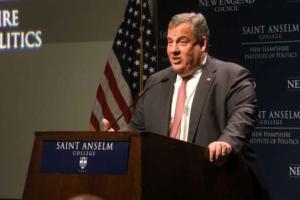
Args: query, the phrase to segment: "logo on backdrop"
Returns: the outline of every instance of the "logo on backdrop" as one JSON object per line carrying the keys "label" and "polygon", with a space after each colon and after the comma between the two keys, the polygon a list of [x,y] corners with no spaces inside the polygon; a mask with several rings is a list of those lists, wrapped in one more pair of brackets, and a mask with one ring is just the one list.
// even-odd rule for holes
{"label": "logo on backdrop", "polygon": [[300,25],[297,23],[285,23],[281,24],[275,24],[245,25],[241,27],[241,35],[243,39],[242,45],[245,47],[245,51],[244,60],[254,60],[277,59],[294,59],[298,58],[298,46],[297,48],[298,40],[291,39],[298,35],[300,31]]}
{"label": "logo on backdrop", "polygon": [[287,87],[288,91],[300,91],[300,77],[289,77],[287,81]]}
{"label": "logo on backdrop", "polygon": [[42,45],[42,31],[40,30],[17,30],[20,25],[20,13],[18,9],[0,9],[0,50],[3,51],[22,49],[33,49],[40,48]]}
{"label": "logo on backdrop", "polygon": [[214,12],[220,13],[227,12],[237,12],[239,11],[241,7],[248,6],[252,6],[255,2],[255,0],[216,0],[199,0],[199,7],[200,9],[207,8],[211,8],[215,11]]}
{"label": "logo on backdrop", "polygon": [[293,122],[296,124],[298,124],[300,119],[300,110],[260,110],[258,114],[259,121],[259,125],[263,126],[264,125],[287,125],[287,123],[291,123]]}
{"label": "logo on backdrop", "polygon": [[255,131],[252,134],[250,141],[251,144],[286,145],[299,145],[300,143],[298,135],[298,129],[297,127],[299,123],[300,117],[300,110],[260,110],[258,114],[259,121]]}
{"label": "logo on backdrop", "polygon": [[289,174],[290,178],[300,178],[300,164],[290,164],[289,169]]}

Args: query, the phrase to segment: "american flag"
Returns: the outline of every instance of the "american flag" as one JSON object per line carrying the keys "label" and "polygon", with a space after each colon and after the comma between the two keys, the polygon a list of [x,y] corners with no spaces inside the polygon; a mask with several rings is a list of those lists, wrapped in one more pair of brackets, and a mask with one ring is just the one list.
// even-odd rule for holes
{"label": "american flag", "polygon": [[117,130],[131,121],[132,111],[127,110],[137,95],[142,91],[145,82],[149,76],[157,71],[157,49],[155,45],[154,34],[150,14],[148,0],[129,0],[125,13],[124,18],[117,32],[113,45],[112,50],[108,57],[108,60],[104,69],[104,75],[99,84],[95,102],[90,121],[90,129],[96,131],[104,129],[102,123],[102,118],[106,118],[112,123],[123,113],[124,116],[112,127]]}

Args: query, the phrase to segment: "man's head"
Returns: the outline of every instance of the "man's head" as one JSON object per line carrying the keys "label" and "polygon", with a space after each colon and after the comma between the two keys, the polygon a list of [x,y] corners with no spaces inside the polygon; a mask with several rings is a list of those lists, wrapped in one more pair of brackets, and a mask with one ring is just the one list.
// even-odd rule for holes
{"label": "man's head", "polygon": [[176,71],[180,76],[185,77],[189,76],[196,72],[200,68],[202,59],[206,56],[207,46],[209,34],[209,30],[204,16],[200,13],[184,13],[173,16],[169,23],[167,37],[168,41],[167,52],[170,62],[174,71]]}

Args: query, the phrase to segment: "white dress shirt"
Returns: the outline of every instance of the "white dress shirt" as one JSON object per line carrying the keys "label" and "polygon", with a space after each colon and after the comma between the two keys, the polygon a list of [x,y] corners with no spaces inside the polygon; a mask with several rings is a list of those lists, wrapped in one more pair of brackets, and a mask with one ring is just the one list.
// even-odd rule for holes
{"label": "white dress shirt", "polygon": [[[192,105],[197,86],[202,74],[201,68],[200,67],[193,76],[188,80],[186,90],[186,99],[184,107],[184,111],[182,115],[181,123],[180,128],[181,128],[180,133],[180,140],[185,141],[187,141],[188,137],[188,133],[190,117]],[[179,88],[182,82],[182,77],[178,75],[177,74],[176,80],[174,84],[174,91],[172,99],[171,112],[171,118],[170,125],[172,125],[175,113],[176,104],[178,93]],[[203,66],[206,62],[207,57],[206,56],[202,63]]]}

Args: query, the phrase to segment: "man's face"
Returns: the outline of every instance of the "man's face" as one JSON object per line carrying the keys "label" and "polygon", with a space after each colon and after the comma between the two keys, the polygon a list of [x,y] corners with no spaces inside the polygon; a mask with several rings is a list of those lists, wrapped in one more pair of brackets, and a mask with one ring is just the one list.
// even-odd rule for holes
{"label": "man's face", "polygon": [[183,77],[185,77],[194,74],[199,68],[201,61],[201,56],[205,56],[204,55],[206,44],[206,39],[202,46],[197,42],[193,32],[193,28],[191,23],[186,22],[174,27],[169,27],[167,36],[168,40],[167,52],[169,60],[172,66],[173,70]]}

